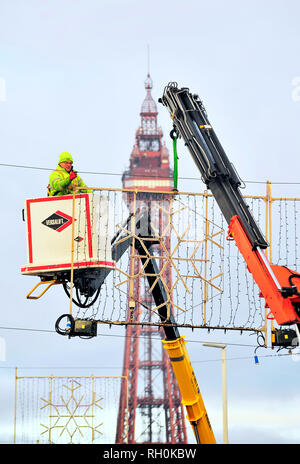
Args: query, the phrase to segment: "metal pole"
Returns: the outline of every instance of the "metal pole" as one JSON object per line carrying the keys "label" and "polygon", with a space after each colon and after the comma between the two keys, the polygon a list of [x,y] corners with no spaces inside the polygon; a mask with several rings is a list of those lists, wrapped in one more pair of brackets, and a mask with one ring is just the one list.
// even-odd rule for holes
{"label": "metal pole", "polygon": [[222,349],[221,359],[222,361],[222,394],[223,414],[223,440],[224,444],[228,444],[228,416],[227,393],[227,380],[226,357],[226,344],[211,343],[207,342],[208,343],[203,343],[203,346],[219,348]]}
{"label": "metal pole", "polygon": [[72,236],[71,241],[72,239],[71,248],[71,266],[70,287],[70,313],[72,316],[72,310],[73,290],[74,270],[74,245],[75,217],[75,205],[76,191],[74,188],[73,192],[72,207]]}
{"label": "metal pole", "polygon": [[16,429],[17,411],[17,382],[18,378],[17,371],[17,366],[15,369],[15,392],[14,409],[14,444],[16,444]]}
{"label": "metal pole", "polygon": [[227,397],[227,382],[226,361],[226,344],[222,349],[222,380],[223,402],[223,430],[224,444],[228,444],[228,418]]}
{"label": "metal pole", "polygon": [[204,272],[204,306],[203,304],[204,316],[203,320],[204,326],[206,323],[206,311],[208,298],[208,294],[207,273],[207,261],[208,241],[209,228],[208,215],[208,192],[206,191],[204,192],[205,200],[205,247],[204,251],[205,255]]}

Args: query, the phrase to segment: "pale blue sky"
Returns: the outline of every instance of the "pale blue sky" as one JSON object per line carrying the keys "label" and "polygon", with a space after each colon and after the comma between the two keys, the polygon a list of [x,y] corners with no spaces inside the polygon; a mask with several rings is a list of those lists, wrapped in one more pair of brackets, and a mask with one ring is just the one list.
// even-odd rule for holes
{"label": "pale blue sky", "polygon": [[[203,99],[210,119],[229,157],[244,180],[283,182],[298,182],[300,167],[300,102],[297,98],[300,72],[300,3],[296,1],[252,0],[170,1],[72,0],[0,0],[0,78],[5,80],[5,101],[0,101],[0,143],[1,163],[6,163],[55,168],[60,151],[71,151],[78,170],[121,173],[127,167],[139,119],[140,108],[145,94],[144,82],[147,72],[147,44],[150,48],[150,70],[154,85],[152,93],[156,101],[162,94],[164,86],[171,80],[188,87]],[[300,426],[294,405],[299,403],[299,364],[289,359],[269,358],[256,367],[250,360],[228,362],[230,438],[232,442],[299,443]],[[24,231],[21,215],[24,199],[44,195],[49,172],[11,168],[0,166],[2,198],[1,213],[7,226],[1,228],[2,258],[2,306],[0,326],[52,329],[57,316],[63,312],[67,303],[62,293],[53,292],[42,302],[27,302],[24,297],[35,280],[21,276],[19,270],[26,258]],[[0,336],[4,337],[7,349],[5,366],[80,365],[88,360],[89,364],[101,364],[110,355],[114,376],[122,369],[123,339],[106,337],[88,342],[77,340],[68,341],[58,335],[0,330]],[[222,441],[220,386],[220,366],[218,362],[204,363],[208,359],[218,359],[218,352],[202,348],[201,344],[190,343],[191,356],[218,440]],[[84,180],[93,187],[121,187],[121,179],[115,176],[85,175]],[[179,176],[198,177],[190,156],[181,144],[179,148]],[[167,136],[172,126],[167,111],[158,105],[160,121],[169,149],[171,145]],[[180,181],[180,190],[202,191],[204,187],[200,181]],[[299,186],[277,186],[277,193],[300,197]],[[230,347],[228,357],[251,356],[254,349]],[[240,336],[217,334],[209,337],[209,341],[240,342]],[[0,442],[7,440],[7,422],[0,425]],[[187,339],[202,340],[208,334],[187,332]],[[249,184],[250,193],[256,193],[265,186]],[[256,344],[250,337],[242,337],[243,343]],[[0,402],[7,402],[8,392]]]}

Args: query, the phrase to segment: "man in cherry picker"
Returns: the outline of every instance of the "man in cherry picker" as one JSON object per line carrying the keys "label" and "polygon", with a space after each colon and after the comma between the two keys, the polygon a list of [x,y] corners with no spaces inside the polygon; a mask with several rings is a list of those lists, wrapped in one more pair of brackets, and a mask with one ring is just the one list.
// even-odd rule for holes
{"label": "man in cherry picker", "polygon": [[[68,195],[73,192],[73,187],[86,187],[86,185],[77,173],[76,171],[73,171],[73,159],[70,153],[64,151],[59,157],[58,164],[55,171],[52,172],[49,179],[48,192],[48,196],[59,196]],[[79,193],[91,193],[91,190],[82,189],[77,192]]]}

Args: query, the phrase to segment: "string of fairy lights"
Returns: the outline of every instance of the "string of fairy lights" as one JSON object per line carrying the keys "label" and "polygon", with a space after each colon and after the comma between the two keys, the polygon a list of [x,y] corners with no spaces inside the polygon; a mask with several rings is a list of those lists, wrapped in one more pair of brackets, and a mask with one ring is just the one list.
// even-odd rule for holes
{"label": "string of fairy lights", "polygon": [[[1,168],[2,167],[19,169],[42,170],[52,172],[53,168],[29,165],[24,165],[9,163],[0,163]],[[37,328],[13,327],[0,327],[0,330],[9,330],[50,333],[55,333],[54,330],[41,329]],[[121,177],[123,173],[115,172],[91,171],[80,171],[81,174],[86,174],[106,176],[114,176]],[[287,357],[291,356],[291,351],[283,354],[275,353],[277,354],[269,354],[259,355],[263,358],[270,358]],[[226,346],[231,346],[250,347],[255,348],[258,344],[242,344],[226,343]],[[272,184],[283,185],[300,185],[300,182],[291,182],[281,181],[279,182],[272,182]],[[121,337],[123,338],[127,335],[107,334],[98,334],[102,337]],[[265,184],[265,181],[259,181],[245,180],[244,184]],[[200,177],[191,177],[183,176],[177,178],[184,180],[200,180]],[[238,357],[226,358],[230,360],[251,359],[253,356],[246,356],[242,357]],[[216,360],[210,360],[192,361],[196,363],[220,361]],[[190,342],[197,343],[204,343],[200,340],[190,340]],[[280,237],[283,226],[280,222]],[[300,356],[300,353],[292,353],[296,356]],[[6,366],[1,366],[1,368],[9,368]],[[158,176],[154,176],[152,177],[158,178]],[[284,217],[284,213],[280,216]],[[285,220],[285,224],[289,223]]]}

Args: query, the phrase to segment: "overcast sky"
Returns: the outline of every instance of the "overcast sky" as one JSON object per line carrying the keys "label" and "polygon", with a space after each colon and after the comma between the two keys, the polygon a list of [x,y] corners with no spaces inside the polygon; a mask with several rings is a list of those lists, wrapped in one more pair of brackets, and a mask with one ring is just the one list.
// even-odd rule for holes
{"label": "overcast sky", "polygon": [[[61,289],[53,289],[40,301],[27,301],[25,296],[38,279],[21,276],[20,269],[26,262],[25,230],[21,215],[25,198],[44,197],[50,171],[7,167],[2,164],[22,165],[53,169],[62,150],[72,152],[78,171],[120,174],[127,168],[137,129],[140,123],[140,108],[145,95],[144,82],[148,69],[147,46],[150,50],[150,71],[154,84],[152,93],[156,102],[169,80],[188,87],[203,99],[210,120],[227,153],[244,181],[271,182],[277,195],[300,197],[299,181],[300,161],[299,119],[300,115],[300,5],[298,1],[256,0],[166,1],[74,0],[0,0],[0,89],[1,217],[1,280],[2,296],[0,332],[6,351],[0,372],[2,384],[0,442],[13,441],[13,382],[15,366],[34,373],[61,367],[73,366],[76,373],[86,366],[92,366],[96,375],[121,375],[125,330],[99,328],[103,336],[90,341],[69,340],[54,333],[12,330],[18,328],[53,330],[55,321],[68,307],[68,302]],[[299,411],[300,362],[290,356],[279,357],[271,350],[258,351],[265,355],[257,367],[252,359],[256,340],[248,335],[185,331],[190,355],[218,442],[222,442],[221,371],[220,351],[202,347],[203,340],[228,343],[229,439],[231,443],[299,443],[300,432]],[[84,174],[85,183],[94,187],[122,187],[119,175]],[[199,177],[190,156],[182,144],[179,148],[179,177]],[[159,121],[169,148],[171,123],[167,110],[159,105]],[[204,187],[200,180],[179,180],[179,190],[202,192]],[[266,185],[247,183],[247,193],[264,193]]]}

